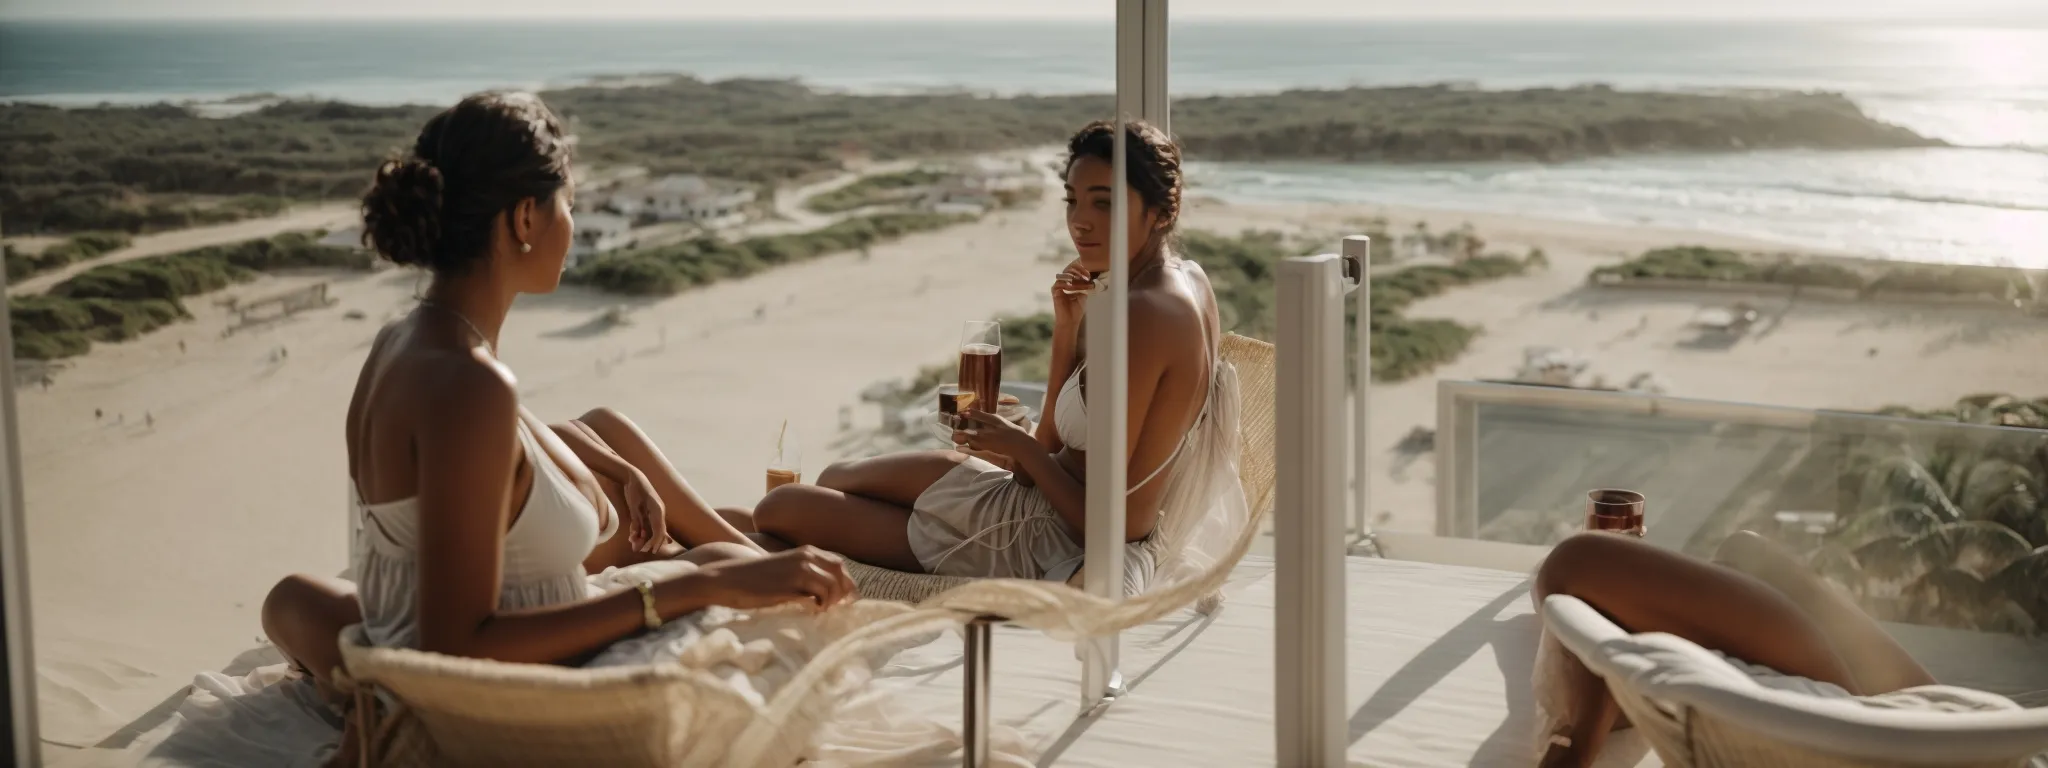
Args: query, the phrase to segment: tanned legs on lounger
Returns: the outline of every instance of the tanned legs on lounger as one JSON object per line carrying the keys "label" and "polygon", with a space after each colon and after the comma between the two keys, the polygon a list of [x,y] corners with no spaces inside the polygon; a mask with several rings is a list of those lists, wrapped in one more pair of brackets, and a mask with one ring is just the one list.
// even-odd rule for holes
{"label": "tanned legs on lounger", "polygon": [[[1537,573],[1536,600],[1552,594],[1568,594],[1587,603],[1628,632],[1665,632],[1724,653],[1789,674],[1840,685],[1853,692],[1864,692],[1816,619],[1772,585],[1740,571],[1660,549],[1636,539],[1611,534],[1589,533],[1571,537],[1554,548]],[[1571,711],[1562,715],[1571,726],[1570,745],[1552,745],[1542,761],[1543,766],[1591,766],[1619,713],[1603,681],[1575,659],[1568,659],[1571,669],[1565,682],[1571,693]]]}

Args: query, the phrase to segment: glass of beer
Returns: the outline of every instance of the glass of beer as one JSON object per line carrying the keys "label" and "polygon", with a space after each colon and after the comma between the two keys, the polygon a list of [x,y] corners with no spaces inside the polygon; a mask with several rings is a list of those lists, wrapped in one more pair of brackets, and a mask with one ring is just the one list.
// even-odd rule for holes
{"label": "glass of beer", "polygon": [[998,409],[1002,371],[1002,351],[1000,325],[993,321],[967,321],[964,326],[959,351],[958,381],[961,392],[970,393],[975,397],[968,407],[979,411],[993,413]]}
{"label": "glass of beer", "polygon": [[766,469],[766,491],[772,491],[780,486],[801,482],[801,449],[794,444],[794,436],[786,426],[778,435],[777,442]]}
{"label": "glass of beer", "polygon": [[1587,530],[1610,531],[1641,537],[1646,534],[1645,517],[1645,496],[1639,492],[1617,489],[1597,489],[1588,492],[1588,506],[1586,525]]}

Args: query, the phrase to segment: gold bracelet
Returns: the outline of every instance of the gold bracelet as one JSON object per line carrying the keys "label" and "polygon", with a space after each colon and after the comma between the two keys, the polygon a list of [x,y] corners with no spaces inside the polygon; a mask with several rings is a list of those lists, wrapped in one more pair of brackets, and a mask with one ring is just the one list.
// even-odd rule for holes
{"label": "gold bracelet", "polygon": [[652,582],[644,580],[636,585],[641,597],[645,627],[649,630],[657,629],[663,625],[663,621],[655,607],[655,600],[652,590]]}

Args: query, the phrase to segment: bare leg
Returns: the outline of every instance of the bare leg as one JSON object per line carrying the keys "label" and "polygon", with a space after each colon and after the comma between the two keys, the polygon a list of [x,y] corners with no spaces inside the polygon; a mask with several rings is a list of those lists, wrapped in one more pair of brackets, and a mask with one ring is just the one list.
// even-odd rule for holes
{"label": "bare leg", "polygon": [[[1558,544],[1539,569],[1535,589],[1538,601],[1552,594],[1567,594],[1583,600],[1630,633],[1662,632],[1789,674],[1840,685],[1854,693],[1864,693],[1815,620],[1770,585],[1738,571],[1663,550],[1631,538],[1610,534],[1580,534]],[[1573,712],[1564,715],[1573,728],[1570,747],[1552,747],[1542,765],[1591,765],[1612,726],[1616,712],[1604,684],[1587,685],[1598,677],[1573,669]]]}
{"label": "bare leg", "polygon": [[752,513],[760,532],[792,544],[808,544],[843,554],[859,561],[906,572],[920,572],[924,569],[909,546],[907,526],[914,500],[965,458],[953,452],[924,452],[892,455],[833,465],[819,475],[819,485],[785,485],[770,493]]}
{"label": "bare leg", "polygon": [[829,466],[818,475],[817,486],[906,508],[912,507],[918,497],[954,468],[969,459],[966,455],[952,451],[924,451],[893,454],[865,459],[839,462]]}
{"label": "bare leg", "polygon": [[1814,574],[1798,558],[1775,543],[1753,532],[1740,531],[1726,539],[1715,554],[1716,562],[1754,576],[1786,596],[1814,620],[1859,683],[1856,689],[1870,694],[1891,692],[1911,687],[1936,684],[1936,680],[1848,596]]}
{"label": "bare leg", "polygon": [[751,547],[751,541],[717,514],[694,490],[659,449],[639,428],[623,415],[609,408],[598,408],[571,422],[589,430],[608,447],[649,479],[663,503],[671,535],[686,546],[693,547],[720,541]]}
{"label": "bare leg", "polygon": [[751,509],[739,507],[718,507],[714,511],[718,516],[736,529],[744,533],[754,533],[758,532]]}
{"label": "bare leg", "polygon": [[342,664],[337,637],[342,629],[363,620],[354,585],[344,581],[294,573],[281,581],[268,593],[261,610],[261,622],[266,635],[292,663],[311,675],[326,694],[334,695],[331,685],[332,672]]}

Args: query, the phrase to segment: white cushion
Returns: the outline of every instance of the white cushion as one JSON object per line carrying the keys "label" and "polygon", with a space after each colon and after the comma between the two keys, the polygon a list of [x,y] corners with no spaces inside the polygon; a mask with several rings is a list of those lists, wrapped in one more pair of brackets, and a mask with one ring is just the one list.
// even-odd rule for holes
{"label": "white cushion", "polygon": [[1660,633],[1628,634],[1580,600],[1563,594],[1546,597],[1542,608],[1547,633],[1615,688],[1626,688],[1672,713],[1688,707],[1768,738],[1847,757],[1922,762],[2017,759],[2048,749],[2048,710],[2026,710],[2004,696],[1952,686],[1925,686],[1874,696],[1856,697],[1838,687],[1732,659],[1679,637]]}

